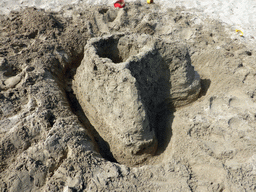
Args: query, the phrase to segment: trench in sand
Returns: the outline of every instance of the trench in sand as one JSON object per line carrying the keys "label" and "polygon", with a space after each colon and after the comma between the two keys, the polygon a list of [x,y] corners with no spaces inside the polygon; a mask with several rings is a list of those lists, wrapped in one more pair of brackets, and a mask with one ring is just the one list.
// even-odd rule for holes
{"label": "trench in sand", "polygon": [[94,141],[95,147],[101,155],[104,158],[109,161],[113,162],[117,162],[115,158],[113,156],[111,152],[108,144],[98,133],[94,127],[93,127],[88,119],[85,114],[79,102],[76,97],[72,88],[72,82],[73,78],[76,73],[77,67],[79,67],[84,56],[83,51],[82,53],[78,55],[74,60],[73,58],[69,66],[73,66],[67,68],[64,76],[66,76],[67,77],[66,84],[66,95],[72,111],[78,118],[81,123],[88,131],[93,141]]}

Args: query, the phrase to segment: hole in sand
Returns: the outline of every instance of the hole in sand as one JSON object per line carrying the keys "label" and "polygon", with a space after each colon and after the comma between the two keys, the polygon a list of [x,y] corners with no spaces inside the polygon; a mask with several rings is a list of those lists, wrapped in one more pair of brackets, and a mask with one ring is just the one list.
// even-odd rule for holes
{"label": "hole in sand", "polygon": [[131,55],[135,55],[139,53],[139,48],[137,44],[132,42],[133,43],[127,43],[128,39],[123,38],[121,37],[120,39],[115,37],[113,37],[106,39],[102,39],[94,44],[98,55],[103,58],[107,58],[111,59],[114,63],[118,63],[125,62]]}
{"label": "hole in sand", "polygon": [[252,52],[248,51],[246,51],[246,54],[249,56],[253,55],[252,54]]}
{"label": "hole in sand", "polygon": [[16,67],[11,66],[7,68],[7,69],[3,74],[4,76],[9,77],[16,76],[19,72],[20,74],[21,70],[16,68]]}
{"label": "hole in sand", "polygon": [[207,92],[211,84],[211,80],[209,79],[201,79],[201,90],[199,94],[199,98],[206,95]]}
{"label": "hole in sand", "polygon": [[116,39],[111,38],[111,39],[99,41],[96,45],[95,47],[97,48],[97,53],[100,57],[107,58],[111,59],[114,63],[120,63],[124,61],[124,58],[121,57],[118,47],[118,40]]}
{"label": "hole in sand", "polygon": [[102,14],[107,13],[108,9],[109,8],[101,8],[103,9],[99,9],[99,13]]}

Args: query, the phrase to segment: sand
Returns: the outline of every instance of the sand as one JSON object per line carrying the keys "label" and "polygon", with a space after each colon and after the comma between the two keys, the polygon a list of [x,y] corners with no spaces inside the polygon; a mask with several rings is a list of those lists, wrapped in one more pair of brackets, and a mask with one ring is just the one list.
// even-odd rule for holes
{"label": "sand", "polygon": [[[150,5],[143,3],[128,3],[125,9],[115,9],[107,6],[80,4],[61,7],[55,2],[57,13],[31,8],[0,17],[0,174],[0,191],[169,191],[216,191],[220,192],[247,191],[256,191],[256,132],[255,128],[256,112],[256,87],[255,83],[256,71],[256,50],[248,44],[254,39],[246,33],[244,38],[235,33],[235,20],[231,15],[245,17],[252,14],[248,11],[236,12],[235,5],[241,10],[246,10],[245,4],[238,6],[240,2],[232,1],[227,4],[210,1],[196,5],[197,1],[183,2],[179,1],[178,5],[187,4],[188,9],[179,7],[164,11],[158,4]],[[123,72],[120,66],[125,63],[114,64],[115,59],[107,58],[105,54],[98,57],[89,53],[95,49],[86,49],[87,41],[98,40],[112,34],[121,34],[132,40],[128,35],[137,34],[136,38],[149,36],[156,41],[160,40],[169,44],[178,44],[187,50],[185,66],[187,61],[201,77],[201,90],[197,99],[183,106],[161,105],[154,111],[155,131],[158,144],[156,151],[134,165],[115,159],[112,146],[105,142],[103,133],[94,128],[87,116],[80,100],[76,95],[75,88],[84,93],[79,81],[83,66],[90,60],[89,70],[96,74],[95,78],[110,77],[114,73]],[[92,84],[91,91],[100,91],[90,100],[97,99],[96,104],[113,98],[106,93],[115,90],[123,92],[128,97],[136,93],[136,82],[133,90],[115,85],[121,80],[135,82],[135,78],[110,78],[111,83],[102,79],[100,84]],[[153,81],[149,74],[155,74],[154,63],[152,59],[148,68],[145,62],[145,70],[138,70],[140,74],[135,73],[140,85],[146,85],[139,90],[147,97]],[[128,119],[136,103],[136,98],[128,105],[120,105],[121,98],[118,102],[105,102],[112,110],[112,103],[122,110],[104,113],[110,119],[119,119],[119,113],[126,112]],[[130,53],[134,61],[144,54],[139,48]],[[174,72],[189,72],[186,67],[164,67]],[[174,48],[171,61],[176,61],[182,54]],[[221,9],[227,12],[226,19],[231,25],[221,20]],[[53,7],[53,4],[40,4],[44,1],[35,1],[37,6]],[[136,150],[138,156],[148,152],[144,148]],[[214,10],[219,19],[213,19],[215,13],[210,17],[206,15]],[[109,62],[117,68],[104,68]],[[99,57],[105,62],[97,65]],[[231,9],[224,9],[225,5],[232,5]],[[171,75],[175,79],[167,82],[172,83],[178,76]],[[101,70],[92,65],[103,66]],[[103,105],[98,109],[106,110]],[[176,94],[176,100],[182,99]],[[120,106],[127,106],[123,111]],[[162,55],[166,53],[163,46]],[[136,139],[141,140],[140,134]],[[114,139],[118,135],[112,134]],[[247,17],[248,23],[251,17]],[[104,129],[103,123],[100,128]]]}
{"label": "sand", "polygon": [[[177,6],[183,6],[187,8],[193,8],[197,9],[198,14],[202,15],[201,14],[209,16],[212,18],[217,19],[232,26],[234,30],[239,29],[243,31],[245,37],[249,39],[253,36],[256,36],[256,18],[255,14],[256,10],[256,2],[253,0],[206,0],[202,1],[198,0],[155,0],[154,2],[162,6],[164,11],[167,8],[174,8]],[[77,4],[100,5],[112,5],[116,1],[110,0],[53,0],[55,1],[47,0],[22,0],[18,1],[14,0],[0,0],[0,14],[8,14],[12,10],[18,10],[22,7],[32,6],[48,10],[59,11],[61,7],[69,4]],[[143,3],[146,3],[146,0],[138,0]],[[128,0],[125,2],[133,2],[136,0]]]}

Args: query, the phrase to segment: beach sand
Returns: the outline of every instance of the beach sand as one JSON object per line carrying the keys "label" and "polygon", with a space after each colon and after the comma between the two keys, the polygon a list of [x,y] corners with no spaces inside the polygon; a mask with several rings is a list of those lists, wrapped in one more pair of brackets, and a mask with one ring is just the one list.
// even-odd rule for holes
{"label": "beach sand", "polygon": [[[255,19],[253,13],[255,9],[253,1],[157,1],[151,5],[144,2],[128,2],[124,9],[115,9],[111,1],[41,1],[0,1],[1,9],[5,15],[0,16],[0,178],[0,191],[152,191],[210,191],[215,192],[256,191],[256,131],[255,127],[256,115],[256,50],[253,46],[254,38],[253,26]],[[177,100],[187,105],[174,107],[169,100],[155,107],[147,101],[151,113],[153,129],[158,145],[147,151],[147,145],[141,145],[132,153],[128,152],[132,158],[143,157],[133,162],[127,160],[126,155],[119,146],[124,141],[133,141],[132,133],[120,134],[117,127],[113,135],[109,134],[112,129],[103,124],[105,119],[120,121],[120,117],[131,118],[130,112],[134,110],[141,116],[145,115],[143,105],[137,105],[143,98],[133,99],[124,104],[122,98],[115,102],[111,100],[117,95],[118,91],[122,93],[122,97],[138,95],[142,92],[145,97],[151,92],[156,93],[155,97],[164,97],[171,95]],[[162,66],[164,72],[154,69],[154,57],[160,49],[162,57],[168,59],[167,63],[175,63],[171,67]],[[88,76],[82,74],[85,65],[92,74],[90,90],[95,95],[83,96],[86,89],[80,88]],[[139,68],[143,64],[135,64],[140,59],[144,61],[142,70],[135,73],[120,56],[120,52],[130,54],[128,60]],[[158,86],[150,86],[155,79],[150,76],[157,72],[158,83],[165,88],[165,95],[158,94]],[[193,82],[198,82],[201,78],[199,98],[191,98],[191,103],[186,102],[190,97],[188,93],[197,95],[198,89],[192,90]],[[98,109],[92,106],[88,111],[83,110],[82,101],[93,100]],[[172,48],[148,46],[150,39],[167,44]],[[88,48],[88,42],[99,42],[97,50],[105,46],[101,55],[92,47]],[[126,44],[117,38],[111,41],[109,36],[117,34],[126,37]],[[103,117],[99,121],[87,118],[85,112]],[[8,14],[10,10],[30,5],[38,8],[29,8]],[[172,87],[186,87],[185,91],[169,93]],[[145,136],[143,131],[134,133],[138,142],[143,144],[141,135]],[[108,54],[109,45],[113,45],[115,57]],[[97,132],[91,124],[97,122],[101,130]],[[243,30],[244,38],[236,33],[235,29]],[[128,82],[134,83],[133,89],[123,85]],[[161,74],[168,78],[168,70],[172,72],[171,79],[162,78]],[[187,67],[180,68],[176,63],[180,62]],[[111,138],[111,143],[104,134],[104,130]],[[136,126],[137,121],[125,121]],[[123,49],[118,49],[117,42],[122,44]],[[93,78],[102,78],[99,84]],[[80,99],[74,95],[81,91]],[[134,43],[137,37],[141,44]],[[179,85],[169,83],[181,81]],[[107,107],[114,109],[108,113]],[[126,145],[132,148],[133,142]]]}
{"label": "beach sand", "polygon": [[[198,14],[210,16],[212,18],[217,19],[227,24],[231,25],[234,29],[238,29],[243,31],[245,37],[250,38],[250,36],[256,36],[256,1],[252,0],[203,0],[205,1],[197,0],[155,0],[154,3],[161,5],[163,9],[161,10],[163,11],[167,8],[174,8],[178,6],[183,6],[187,8],[193,8],[197,10]],[[43,9],[55,11],[59,11],[63,6],[70,4],[77,4],[100,5],[112,5],[116,1],[110,0],[53,0],[55,1],[47,0],[18,0],[20,1],[12,0],[0,0],[0,14],[8,14],[12,10],[18,10],[22,7],[32,6]],[[127,3],[136,1],[134,0],[126,0]],[[145,3],[146,3],[146,0],[136,0]]]}

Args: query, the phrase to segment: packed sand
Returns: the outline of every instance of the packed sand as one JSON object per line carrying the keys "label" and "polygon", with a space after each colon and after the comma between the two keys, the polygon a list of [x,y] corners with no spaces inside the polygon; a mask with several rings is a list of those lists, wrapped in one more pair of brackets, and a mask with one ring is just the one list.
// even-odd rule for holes
{"label": "packed sand", "polygon": [[[186,5],[191,8],[179,7],[164,10],[158,3],[152,4],[128,2],[124,9],[117,9],[110,5],[97,5],[77,4],[58,7],[58,2],[55,2],[57,13],[34,8],[28,8],[0,17],[0,178],[0,191],[199,191],[214,191],[223,192],[256,190],[256,83],[256,51],[252,43],[253,35],[242,37],[234,31],[234,23],[232,17],[226,17],[232,25],[227,24],[206,15],[212,7],[202,8],[211,4],[201,3],[199,9],[193,8],[197,1],[186,1]],[[51,8],[52,4],[44,4],[40,1],[34,1],[38,7]],[[231,5],[215,1],[216,8]],[[8,8],[7,1],[1,1],[2,8]],[[167,5],[185,4],[185,1],[173,2]],[[215,10],[216,16],[222,10]],[[22,1],[25,6],[29,1]]]}

